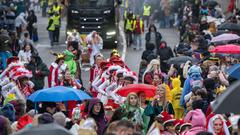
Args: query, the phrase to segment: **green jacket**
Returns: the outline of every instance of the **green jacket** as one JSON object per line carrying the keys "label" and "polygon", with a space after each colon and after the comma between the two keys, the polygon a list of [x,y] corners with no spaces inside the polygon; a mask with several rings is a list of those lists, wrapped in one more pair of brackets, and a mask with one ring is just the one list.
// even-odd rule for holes
{"label": "green jacket", "polygon": [[74,59],[72,58],[74,58],[74,54],[71,52],[67,50],[65,50],[64,53],[65,57],[65,61],[64,62],[67,66],[72,76],[75,76],[75,74],[77,71],[77,65]]}
{"label": "green jacket", "polygon": [[[134,123],[141,122],[142,127],[142,131],[145,135],[147,132],[148,126],[149,120],[150,122],[150,117],[146,116],[144,113],[144,109],[140,108],[140,107],[133,109],[134,108],[130,109],[132,107],[127,107],[125,104],[122,106],[121,107],[123,111],[123,115],[122,119],[130,120]],[[136,116],[136,115],[140,115],[141,116]]]}

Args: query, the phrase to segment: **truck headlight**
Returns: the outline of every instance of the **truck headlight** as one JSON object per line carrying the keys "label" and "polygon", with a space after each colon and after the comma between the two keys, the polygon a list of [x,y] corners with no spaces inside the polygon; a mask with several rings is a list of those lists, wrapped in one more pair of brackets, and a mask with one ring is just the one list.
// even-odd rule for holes
{"label": "truck headlight", "polygon": [[106,10],[102,13],[107,14],[108,14],[112,11],[110,10]]}
{"label": "truck headlight", "polygon": [[71,10],[71,13],[78,14],[80,12],[76,10]]}
{"label": "truck headlight", "polygon": [[116,31],[110,31],[105,34],[108,36],[112,36],[116,34]]}

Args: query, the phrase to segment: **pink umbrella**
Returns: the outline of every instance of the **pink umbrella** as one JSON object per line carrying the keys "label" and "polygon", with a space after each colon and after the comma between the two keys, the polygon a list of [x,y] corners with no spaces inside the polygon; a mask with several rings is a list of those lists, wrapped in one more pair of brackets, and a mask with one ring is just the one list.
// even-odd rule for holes
{"label": "pink umbrella", "polygon": [[229,33],[225,33],[223,34],[222,34],[218,36],[212,38],[211,42],[217,42],[228,41],[240,39],[240,37],[238,35]]}
{"label": "pink umbrella", "polygon": [[227,44],[229,45],[218,46],[211,50],[210,52],[215,53],[230,54],[240,54],[240,46],[232,44]]}

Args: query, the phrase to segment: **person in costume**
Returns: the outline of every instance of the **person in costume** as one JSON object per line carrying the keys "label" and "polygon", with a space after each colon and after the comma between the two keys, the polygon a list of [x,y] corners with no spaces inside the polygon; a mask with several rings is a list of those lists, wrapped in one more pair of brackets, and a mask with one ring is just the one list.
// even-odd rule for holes
{"label": "person in costume", "polygon": [[176,120],[172,117],[174,116],[171,116],[168,112],[164,111],[162,112],[161,113],[161,114],[163,122],[164,131],[163,134],[166,135],[172,135],[176,134],[174,126],[174,121]]}
{"label": "person in costume", "polygon": [[145,112],[145,115],[150,117],[150,120],[149,125],[150,125],[154,122],[154,118],[158,115],[163,111],[167,111],[169,114],[174,115],[174,111],[172,105],[169,101],[166,100],[166,87],[163,85],[158,85],[157,88],[156,92],[156,96],[154,97],[153,101],[149,103],[145,109],[144,114]]}
{"label": "person in costume", "polygon": [[64,53],[65,57],[64,65],[65,63],[67,65],[67,69],[69,70],[71,75],[74,76],[75,76],[75,74],[77,71],[77,65],[74,59],[72,58],[74,58],[74,54],[71,52],[67,50],[66,50],[62,53]]}
{"label": "person in costume", "polygon": [[129,93],[125,102],[122,106],[115,111],[112,117],[112,120],[120,120],[120,119],[124,120],[128,120],[134,123],[135,129],[140,132],[145,133],[146,133],[148,125],[148,119],[144,114],[144,108],[143,110],[140,106],[139,99],[137,95],[138,94],[133,93]]}
{"label": "person in costume", "polygon": [[59,79],[60,81],[63,76],[63,72],[65,71],[66,67],[66,65],[64,63],[64,56],[63,54],[51,53],[56,56],[56,60],[52,63],[49,69],[50,71],[50,73],[48,77],[48,86],[51,87],[58,86],[59,84]]}
{"label": "person in costume", "polygon": [[90,64],[93,65],[94,65],[94,59],[95,55],[99,54],[101,49],[103,48],[103,41],[99,34],[95,31],[91,32],[87,37],[88,46],[90,53]]}
{"label": "person in costume", "polygon": [[102,101],[104,105],[106,105],[108,101],[107,95],[108,95],[106,91],[106,89],[111,83],[115,81],[114,72],[115,71],[119,69],[122,69],[120,68],[122,67],[113,65],[109,67],[107,73],[109,76],[102,84],[97,87],[94,88],[99,92],[97,97]]}
{"label": "person in costume", "polygon": [[175,117],[173,118],[178,119],[179,119],[183,117],[184,112],[184,108],[181,106],[180,105],[180,99],[182,92],[180,77],[179,75],[177,78],[171,78],[172,84],[173,89],[172,89],[170,93],[171,93],[172,100],[171,103],[172,103],[175,115],[174,115]]}
{"label": "person in costume", "polygon": [[119,90],[119,89],[123,87],[124,82],[124,78],[123,75],[125,71],[126,73],[126,70],[124,69],[120,69],[116,70],[113,74],[113,75],[115,79],[111,82],[109,86],[105,87],[107,88],[105,89],[107,94],[111,99],[108,100],[108,105],[113,107],[114,109],[120,106],[118,105],[121,104],[122,101],[120,96],[115,93]]}
{"label": "person in costume", "polygon": [[124,87],[130,84],[135,84],[139,81],[138,80],[136,73],[132,71],[127,71],[129,72],[124,72],[123,77],[124,77],[124,81],[123,85]]}
{"label": "person in costume", "polygon": [[161,62],[157,59],[153,59],[150,63],[151,64],[148,64],[147,68],[142,77],[142,82],[145,84],[152,84],[153,80],[153,75],[156,74],[161,74],[160,63]]}
{"label": "person in costume", "polygon": [[188,70],[188,74],[187,78],[184,83],[183,90],[180,100],[180,105],[183,106],[185,105],[186,101],[185,102],[184,97],[192,91],[192,88],[197,87],[198,87],[202,88],[203,86],[203,78],[201,76],[202,71],[200,67],[195,65],[194,65]]}
{"label": "person in costume", "polygon": [[16,98],[25,100],[26,98],[27,97],[32,93],[34,85],[34,84],[28,79],[32,77],[32,73],[24,67],[24,64],[19,61],[19,58],[14,56],[15,57],[10,57],[7,61],[7,68],[0,74],[0,78],[1,82],[0,85],[2,88],[1,93],[5,99],[8,95],[9,94],[15,94]]}
{"label": "person in costume", "polygon": [[104,59],[102,55],[100,54],[99,54],[95,56],[95,64],[91,67],[90,72],[90,78],[89,82],[92,83],[95,78],[100,74],[101,66],[100,68],[101,64],[100,66],[101,62],[103,62]]}
{"label": "person in costume", "polygon": [[170,87],[163,81],[164,79],[162,78],[164,78],[163,74],[161,74],[155,73],[153,76],[153,78],[152,85],[157,87],[159,85],[164,85],[164,86],[166,89],[166,97],[167,101],[171,102],[172,101],[172,97],[170,93]]}
{"label": "person in costume", "polygon": [[191,129],[187,131],[182,133],[184,135],[195,135],[200,132],[202,131],[206,131],[206,118],[204,114],[200,109],[195,109],[197,110],[193,110],[189,112],[188,112],[184,119],[185,122],[190,123],[191,123],[192,127]]}
{"label": "person in costume", "polygon": [[208,124],[207,130],[215,135],[230,135],[230,133],[227,126],[226,122],[222,115],[218,114],[214,115],[211,115],[213,116],[209,119]]}
{"label": "person in costume", "polygon": [[[82,85],[79,83],[78,83],[76,79],[72,78],[72,77],[69,70],[66,70],[62,79],[60,83],[60,86],[70,87],[71,88],[78,89],[78,90],[82,88]],[[71,113],[74,107],[75,108],[77,104],[77,101],[68,101],[68,116],[71,117],[72,115],[72,113]]]}
{"label": "person in costume", "polygon": [[93,97],[97,97],[98,93],[97,88],[98,87],[105,81],[108,80],[106,79],[110,77],[109,76],[107,72],[108,72],[108,68],[112,65],[108,62],[104,61],[100,63],[100,67],[99,76],[98,74],[92,82],[91,85],[91,93]]}

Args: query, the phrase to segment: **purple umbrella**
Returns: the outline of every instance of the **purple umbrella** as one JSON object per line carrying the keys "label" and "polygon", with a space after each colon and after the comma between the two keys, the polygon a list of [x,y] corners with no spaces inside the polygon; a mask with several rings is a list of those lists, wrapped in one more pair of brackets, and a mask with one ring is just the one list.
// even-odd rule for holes
{"label": "purple umbrella", "polygon": [[236,40],[240,39],[240,37],[237,35],[235,34],[226,33],[222,34],[218,36],[212,38],[211,42],[218,42],[227,41]]}

